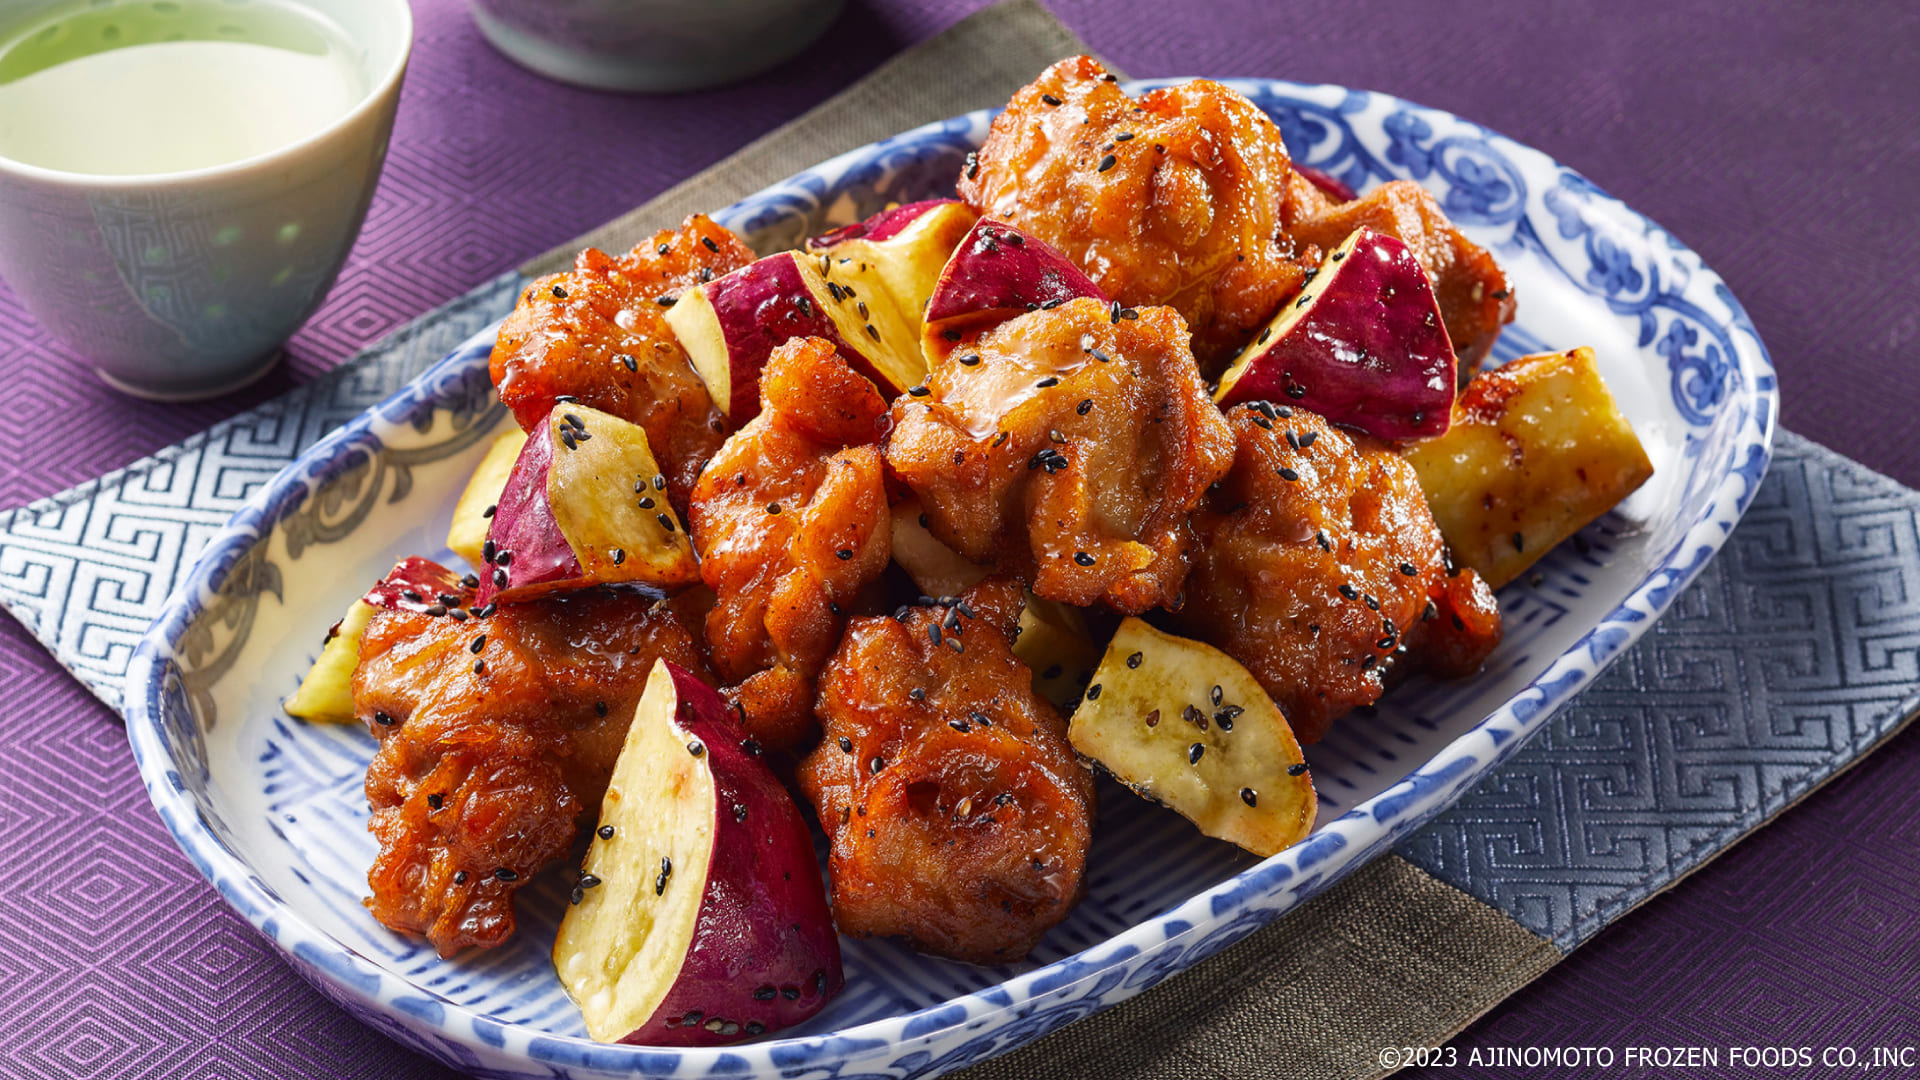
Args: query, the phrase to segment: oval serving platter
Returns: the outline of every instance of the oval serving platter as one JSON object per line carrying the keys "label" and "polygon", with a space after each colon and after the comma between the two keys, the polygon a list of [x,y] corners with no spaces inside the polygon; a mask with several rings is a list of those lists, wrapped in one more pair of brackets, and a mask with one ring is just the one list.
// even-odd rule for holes
{"label": "oval serving platter", "polygon": [[[719,1049],[676,1050],[592,1044],[545,955],[566,900],[556,874],[522,891],[520,934],[502,949],[441,961],[428,946],[382,929],[360,905],[373,852],[361,780],[375,742],[362,729],[293,722],[278,707],[317,653],[323,632],[349,601],[405,554],[441,556],[450,509],[493,433],[509,423],[487,379],[492,330],[475,337],[397,394],[326,438],[262,488],[205,550],[133,657],[126,694],[129,737],[155,809],[192,862],[322,992],[395,1040],[481,1078],[931,1076],[988,1058],[1139,992],[1248,934],[1403,838],[1490,772],[1653,622],[1720,546],[1753,496],[1768,463],[1777,405],[1774,371],[1749,320],[1722,280],[1667,232],[1548,157],[1462,119],[1382,94],[1269,80],[1227,80],[1274,117],[1295,157],[1363,190],[1389,179],[1414,179],[1434,191],[1457,224],[1498,256],[1518,289],[1521,315],[1496,346],[1495,360],[1587,343],[1657,466],[1648,486],[1500,595],[1508,636],[1482,676],[1459,683],[1407,683],[1370,715],[1352,714],[1307,753],[1322,798],[1320,827],[1302,844],[1263,861],[1197,834],[1183,819],[1104,784],[1084,903],[1021,964],[982,969],[922,957],[890,942],[845,940],[847,991],[809,1024],[754,1043]],[[948,194],[965,154],[984,138],[992,113],[983,111],[916,129],[825,162],[714,215],[765,253],[893,203]]]}

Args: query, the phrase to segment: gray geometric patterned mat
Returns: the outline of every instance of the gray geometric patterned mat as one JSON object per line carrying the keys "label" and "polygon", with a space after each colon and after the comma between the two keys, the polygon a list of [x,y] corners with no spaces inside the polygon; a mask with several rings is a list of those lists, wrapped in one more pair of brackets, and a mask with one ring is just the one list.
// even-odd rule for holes
{"label": "gray geometric patterned mat", "polygon": [[1770,471],[1749,510],[1721,552],[1653,628],[1524,748],[1447,812],[1396,848],[1409,862],[1503,911],[1565,952],[1797,800],[1898,729],[1920,709],[1920,494],[1788,432],[1780,432]]}

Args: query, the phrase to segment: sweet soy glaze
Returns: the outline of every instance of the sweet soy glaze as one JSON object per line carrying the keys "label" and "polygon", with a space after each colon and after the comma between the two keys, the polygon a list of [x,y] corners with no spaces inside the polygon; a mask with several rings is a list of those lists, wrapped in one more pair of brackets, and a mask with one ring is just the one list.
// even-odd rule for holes
{"label": "sweet soy glaze", "polygon": [[354,48],[339,28],[311,10],[276,0],[92,0],[52,11],[25,27],[0,28],[0,156],[42,168],[97,175],[146,175],[201,169],[257,157],[315,134],[349,112],[367,93]]}

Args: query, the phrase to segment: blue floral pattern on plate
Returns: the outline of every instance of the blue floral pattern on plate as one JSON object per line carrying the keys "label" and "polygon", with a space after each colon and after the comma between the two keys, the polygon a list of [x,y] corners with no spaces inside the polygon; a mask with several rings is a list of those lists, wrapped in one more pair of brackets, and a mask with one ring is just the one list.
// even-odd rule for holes
{"label": "blue floral pattern on plate", "polygon": [[[1606,376],[1656,461],[1656,480],[1588,534],[1584,550],[1558,549],[1540,563],[1537,581],[1502,590],[1509,637],[1481,677],[1461,684],[1408,684],[1372,714],[1353,716],[1308,754],[1322,795],[1322,824],[1307,841],[1264,862],[1196,835],[1179,819],[1111,787],[1105,792],[1085,903],[1023,964],[981,970],[916,956],[885,942],[845,941],[850,988],[825,1014],[781,1037],[724,1049],[683,1051],[589,1043],[543,954],[565,899],[551,880],[525,890],[519,941],[489,955],[445,961],[372,923],[358,904],[371,847],[358,780],[372,745],[363,731],[295,724],[276,705],[314,656],[318,633],[360,588],[401,554],[445,551],[438,527],[492,432],[506,422],[485,378],[492,332],[480,334],[389,400],[327,437],[274,480],[212,541],[133,658],[126,691],[129,735],[155,808],[190,859],[322,992],[394,1039],[477,1076],[501,1078],[675,1076],[905,1077],[934,1075],[988,1058],[1138,992],[1245,936],[1417,828],[1505,759],[1647,627],[1716,551],[1752,497],[1768,462],[1777,403],[1773,371],[1751,323],[1720,279],[1666,232],[1547,157],[1467,121],[1383,95],[1265,80],[1229,81],[1273,116],[1297,158],[1363,189],[1394,178],[1429,186],[1461,227],[1500,256],[1521,293],[1521,319],[1495,347],[1496,361],[1548,347],[1595,344]],[[765,251],[896,202],[944,193],[992,117],[983,111],[907,132],[811,168],[716,215]]]}

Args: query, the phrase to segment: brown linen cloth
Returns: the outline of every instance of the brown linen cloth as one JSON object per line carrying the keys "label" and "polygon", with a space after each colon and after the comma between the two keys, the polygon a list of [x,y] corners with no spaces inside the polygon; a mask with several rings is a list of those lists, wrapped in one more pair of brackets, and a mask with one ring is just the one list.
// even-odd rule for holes
{"label": "brown linen cloth", "polygon": [[[1356,1078],[1379,1076],[1382,1047],[1437,1046],[1561,959],[1554,947],[1505,915],[1391,854],[1378,859],[1258,933],[1138,997],[956,1076],[970,1080],[1097,1077],[1117,1079],[1298,1076]],[[617,253],[694,212],[711,212],[825,159],[913,127],[1005,101],[1050,62],[1089,50],[1078,37],[1033,0],[1005,0],[890,60],[836,96],[631,212],[520,267],[530,277],[562,270],[586,245]]]}

